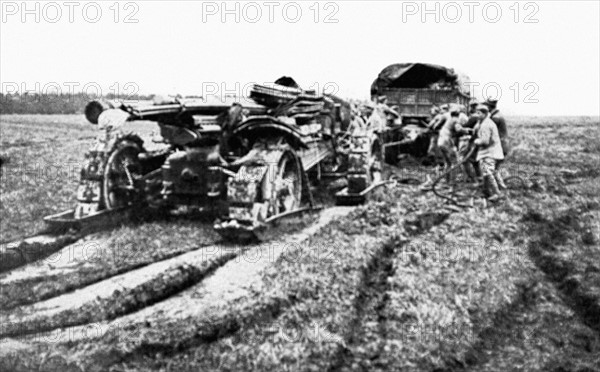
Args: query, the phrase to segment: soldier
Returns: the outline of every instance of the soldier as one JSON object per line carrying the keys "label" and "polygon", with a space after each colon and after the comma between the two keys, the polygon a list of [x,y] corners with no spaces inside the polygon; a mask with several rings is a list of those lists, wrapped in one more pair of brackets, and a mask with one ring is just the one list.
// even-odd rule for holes
{"label": "soldier", "polygon": [[[504,156],[508,156],[510,152],[510,146],[508,142],[508,136],[507,125],[505,120],[503,116],[500,112],[497,106],[498,101],[494,99],[489,98],[483,103],[488,107],[490,111],[490,119],[496,124],[500,138],[500,140]],[[495,173],[497,177],[497,182],[500,189],[506,189],[506,186],[501,175],[500,171]],[[502,160],[496,165],[499,169],[504,160]]]}
{"label": "soldier", "polygon": [[376,101],[373,107],[373,112],[370,116],[367,122],[369,126],[378,132],[382,132],[389,126],[393,125],[400,117],[398,113],[390,108],[387,104],[388,100],[386,96],[379,96]]}
{"label": "soldier", "polygon": [[455,130],[454,135],[455,133],[454,142],[458,151],[459,145],[459,140],[462,134],[464,134],[459,130],[464,128],[467,123],[469,119],[466,112],[466,108],[464,105],[460,104],[456,106],[456,107],[458,111],[458,116],[456,121]]}
{"label": "soldier", "polygon": [[430,113],[432,118],[427,125],[428,129],[432,132],[430,139],[430,143],[427,152],[428,156],[433,156],[436,160],[442,157],[437,145],[438,137],[438,132],[437,130],[441,124],[442,126],[446,118],[441,108],[434,105],[431,109]]}
{"label": "soldier", "polygon": [[240,103],[234,102],[228,111],[222,113],[217,117],[217,121],[220,126],[222,131],[222,135],[220,141],[220,147],[221,153],[225,154],[229,154],[232,147],[230,142],[232,138],[232,134],[235,127],[245,120],[248,114],[248,110],[243,108],[243,107]]}
{"label": "soldier", "polygon": [[468,121],[469,118],[467,114],[466,107],[466,106],[461,104],[459,105],[458,106],[459,112],[459,116],[458,123],[456,124],[460,124],[464,126]]}
{"label": "soldier", "polygon": [[391,107],[389,105],[387,96],[381,95],[383,96],[379,96],[377,100],[378,102],[377,106],[379,107],[386,118],[386,125],[390,126],[395,124],[395,123],[400,117],[398,110],[399,106],[395,105]]}
{"label": "soldier", "polygon": [[431,119],[429,123],[431,123],[434,118],[439,114],[440,114],[441,111],[439,107],[435,105],[434,105],[431,107],[430,114]]}
{"label": "soldier", "polygon": [[427,149],[427,155],[434,157],[437,160],[441,156],[438,151],[437,144],[437,133],[433,131],[433,127],[435,122],[440,119],[438,117],[440,114],[440,108],[434,104],[429,112],[431,118],[427,124],[427,128],[431,134],[429,138],[429,146]]}
{"label": "soldier", "polygon": [[368,119],[372,114],[374,110],[375,106],[372,102],[368,102],[364,104],[363,104],[359,107],[360,115],[363,120],[365,124],[365,126],[368,121]]}
{"label": "soldier", "polygon": [[479,121],[476,127],[477,137],[473,143],[478,146],[477,159],[481,173],[483,177],[483,190],[490,201],[496,201],[501,197],[499,187],[496,180],[497,166],[497,162],[503,160],[504,156],[497,127],[494,122],[490,119],[489,108],[485,105],[479,105],[477,108],[477,116]]}
{"label": "soldier", "polygon": [[[475,136],[473,136],[473,132],[474,128],[478,122],[478,118],[476,114],[476,109],[479,104],[475,99],[469,103],[469,116],[463,113],[464,117],[461,118],[460,117],[455,129],[459,136],[458,145],[458,154],[461,161],[465,160],[465,158],[474,146],[473,143]],[[474,151],[468,160],[463,163],[463,168],[469,182],[475,182],[479,175],[478,168],[476,161],[476,151]],[[466,122],[464,118],[467,117]]]}
{"label": "soldier", "polygon": [[[453,105],[449,112],[449,116],[446,117],[442,126],[439,132],[437,143],[444,160],[444,170],[447,171],[455,165],[457,158],[454,139],[456,135],[455,127],[459,119],[460,111],[458,106]],[[454,177],[450,172],[446,176],[446,180],[449,184],[454,181]]]}
{"label": "soldier", "polygon": [[[449,106],[448,104],[444,104],[439,107],[439,111],[438,112],[429,123],[428,126],[431,130],[437,131],[443,126],[446,120],[450,118],[449,110]],[[432,109],[432,115],[433,113],[436,108],[435,105]]]}
{"label": "soldier", "polygon": [[387,117],[386,110],[387,106],[385,103],[388,99],[384,96],[378,98],[376,102],[373,106],[373,111],[369,117],[367,121],[367,127],[372,129],[376,132],[382,132],[385,128],[387,124]]}

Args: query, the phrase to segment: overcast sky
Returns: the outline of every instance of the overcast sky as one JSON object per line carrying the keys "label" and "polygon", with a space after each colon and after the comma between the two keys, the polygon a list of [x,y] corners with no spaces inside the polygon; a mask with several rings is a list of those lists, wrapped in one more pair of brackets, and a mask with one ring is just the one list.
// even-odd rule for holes
{"label": "overcast sky", "polygon": [[[271,82],[283,75],[293,76],[303,87],[327,88],[346,98],[368,98],[370,85],[384,66],[400,62],[430,62],[458,69],[470,76],[473,86],[488,86],[487,95],[500,95],[501,109],[510,114],[553,115],[598,115],[600,111],[600,10],[598,1],[474,2],[426,2],[429,13],[423,13],[423,2],[398,1],[274,2],[226,2],[227,14],[222,2],[162,1],[108,2],[27,2],[29,13],[24,12],[21,2],[2,1],[2,20],[0,27],[0,77],[3,91],[47,89],[68,92],[70,86],[87,87],[90,93],[99,85],[104,93],[111,91],[170,94],[224,94],[226,90],[242,93],[249,82]],[[476,95],[481,98],[481,89],[475,89]]]}

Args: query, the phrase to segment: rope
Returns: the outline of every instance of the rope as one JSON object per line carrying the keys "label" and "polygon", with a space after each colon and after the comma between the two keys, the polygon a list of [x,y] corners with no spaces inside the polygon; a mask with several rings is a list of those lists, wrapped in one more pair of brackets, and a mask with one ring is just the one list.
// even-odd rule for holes
{"label": "rope", "polygon": [[450,202],[458,207],[465,208],[472,208],[472,206],[467,204],[463,204],[459,203],[456,199],[442,194],[437,191],[436,188],[437,185],[444,177],[463,165],[467,161],[468,161],[475,151],[475,147],[472,147],[466,156],[462,160],[452,167],[444,172],[433,182],[431,191],[437,196]]}
{"label": "rope", "polygon": [[[437,178],[435,180],[432,185],[431,191],[438,197],[448,201],[458,207],[465,208],[471,208],[474,206],[460,203],[454,198],[440,193],[435,189],[438,184],[444,177],[463,165],[467,161],[468,161],[475,151],[476,147],[472,147],[466,156],[460,162],[453,166],[448,170],[444,172]],[[516,179],[520,181],[524,187],[527,183],[523,178],[519,176],[514,175],[506,178],[503,180],[506,182],[512,179]],[[453,189],[454,192],[454,186]]]}

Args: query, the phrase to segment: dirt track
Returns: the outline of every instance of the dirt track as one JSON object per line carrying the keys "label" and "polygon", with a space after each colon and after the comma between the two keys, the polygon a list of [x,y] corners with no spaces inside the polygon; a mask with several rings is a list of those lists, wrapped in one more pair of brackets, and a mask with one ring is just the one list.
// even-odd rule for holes
{"label": "dirt track", "polygon": [[[41,344],[52,345],[77,342],[92,343],[94,338],[109,337],[112,330],[120,329],[123,324],[136,328],[152,324],[164,327],[193,317],[197,322],[209,325],[208,329],[196,328],[194,332],[214,332],[219,323],[226,329],[231,316],[225,309],[233,303],[251,299],[253,294],[261,288],[260,273],[291,250],[303,246],[309,237],[333,220],[352,212],[352,207],[336,207],[324,210],[318,219],[308,227],[281,239],[249,245],[235,245],[220,241],[216,244],[207,246],[113,276],[109,276],[97,282],[33,304],[10,308],[2,312],[5,325],[0,332],[0,337],[11,337],[22,342],[21,346]],[[36,281],[50,276],[60,278],[80,269],[87,264],[85,254],[86,240],[60,250],[51,264],[44,262],[34,266],[26,266],[5,276],[0,282],[4,286],[18,286],[29,281]],[[150,340],[156,337],[153,333],[161,331],[153,328],[146,337]],[[96,245],[107,245],[106,241],[93,240]],[[90,333],[90,328],[99,331]],[[185,339],[180,342],[194,342]]]}

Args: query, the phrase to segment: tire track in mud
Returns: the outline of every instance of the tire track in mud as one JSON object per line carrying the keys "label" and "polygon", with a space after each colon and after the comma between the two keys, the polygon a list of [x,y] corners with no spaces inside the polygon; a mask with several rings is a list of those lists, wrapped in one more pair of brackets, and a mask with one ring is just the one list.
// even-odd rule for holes
{"label": "tire track in mud", "polygon": [[[530,274],[527,280],[517,282],[517,291],[514,300],[491,315],[490,324],[477,332],[475,342],[468,348],[462,362],[450,357],[446,358],[446,367],[439,369],[440,372],[461,371],[481,371],[500,370],[509,365],[520,365],[522,370],[546,370],[561,371],[570,370],[579,371],[596,370],[598,363],[597,355],[600,345],[600,335],[581,322],[579,315],[572,311],[570,304],[560,299],[561,293],[552,282],[544,278],[545,273],[538,271]],[[534,359],[529,355],[535,355]]]}
{"label": "tire track in mud", "polygon": [[536,299],[533,295],[533,290],[536,284],[535,282],[517,282],[517,293],[512,301],[492,314],[490,325],[477,332],[476,337],[476,342],[472,344],[465,354],[464,362],[459,361],[451,358],[447,358],[446,363],[446,367],[439,370],[439,372],[464,371],[475,369],[479,366],[483,365],[491,359],[493,350],[499,347],[501,342],[509,340],[518,334],[519,320],[528,312],[535,308],[535,303]]}
{"label": "tire track in mud", "polygon": [[0,242],[0,274],[40,260],[48,257],[68,246],[84,239],[87,237],[97,233],[113,231],[122,226],[139,224],[145,222],[149,222],[150,218],[130,209],[111,215],[111,219],[106,219],[85,225],[78,228],[52,227],[47,226],[40,231],[29,236],[10,240],[5,242]]}
{"label": "tire track in mud", "polygon": [[73,326],[101,320],[109,320],[153,304],[197,283],[230,259],[236,256],[237,247],[215,257],[213,251],[221,250],[221,246],[209,246],[187,253],[109,278],[66,294],[20,308],[5,316],[6,324],[0,331],[0,337],[16,336],[49,331],[57,328]]}
{"label": "tire track in mud", "polygon": [[[183,255],[191,251],[212,246],[217,238],[213,238],[192,248],[184,247],[168,253],[157,259],[149,258],[140,262],[127,263],[127,258],[135,257],[140,252],[135,250],[123,253],[119,251],[115,253],[118,257],[107,257],[116,262],[121,259],[125,265],[115,267],[105,266],[104,253],[99,253],[100,257],[93,257],[100,252],[107,252],[111,237],[96,239],[91,236],[86,236],[74,243],[67,246],[54,254],[58,257],[50,257],[42,261],[38,260],[32,265],[27,265],[3,274],[0,280],[1,295],[0,314],[20,306],[24,306],[47,300],[114,277]],[[58,286],[43,287],[43,285],[49,285],[54,281]],[[92,255],[89,254],[88,248],[92,248]],[[99,259],[104,260],[99,263]]]}
{"label": "tire track in mud", "polygon": [[[580,224],[581,208],[572,207],[552,219],[548,219],[537,212],[529,210],[521,220],[529,226],[532,235],[527,247],[527,252],[536,270],[517,282],[517,292],[513,301],[493,314],[490,325],[477,332],[477,340],[466,353],[465,363],[447,363],[450,367],[441,371],[464,371],[487,370],[488,363],[493,363],[497,353],[501,353],[503,346],[512,344],[517,340],[522,343],[551,342],[559,337],[568,340],[567,345],[560,346],[560,350],[580,348],[583,353],[591,353],[600,335],[600,298],[584,288],[585,284],[573,277],[576,267],[572,257],[564,258],[560,246],[566,245],[575,237],[587,232],[585,225]],[[571,309],[573,315],[566,319],[562,319],[556,324],[552,323],[543,325],[544,331],[553,333],[535,336],[535,328],[528,331],[526,327],[531,313],[536,313],[537,322],[549,322],[543,318],[548,315],[541,307],[548,306],[548,297],[560,303],[553,303],[553,311],[557,308]],[[562,366],[556,361],[544,365],[544,369],[564,370]],[[595,210],[597,206],[587,206],[582,208],[585,211]],[[583,357],[580,361],[584,366],[588,361]],[[584,270],[598,271],[598,268],[588,268]],[[562,322],[567,322],[566,329]]]}
{"label": "tire track in mud", "polygon": [[354,304],[356,313],[349,326],[347,334],[343,336],[345,345],[340,346],[329,371],[338,371],[349,367],[354,359],[362,357],[357,352],[355,348],[363,342],[370,335],[362,328],[369,324],[377,324],[376,329],[377,334],[381,335],[385,335],[386,331],[382,321],[385,319],[379,314],[384,308],[388,300],[387,287],[388,287],[387,278],[393,275],[393,263],[392,259],[395,251],[393,242],[389,241],[383,245],[379,257],[371,261],[362,274],[362,281],[360,286],[359,293]]}
{"label": "tire track in mud", "polygon": [[[561,251],[561,246],[573,246],[579,249],[586,245],[598,244],[590,228],[581,222],[582,212],[594,212],[598,215],[599,204],[571,208],[552,219],[548,219],[536,212],[530,211],[522,220],[530,226],[535,238],[530,241],[528,248],[529,256],[535,264],[555,286],[564,298],[566,304],[579,316],[583,323],[600,335],[600,297],[593,288],[594,284],[598,287],[599,283],[584,284],[584,278],[580,276],[582,272],[598,272],[599,267],[597,261],[595,266],[577,267],[579,263],[571,261],[573,257],[565,258]],[[600,281],[600,275],[596,275],[596,280]],[[578,245],[577,239],[582,239]]]}
{"label": "tire track in mud", "polygon": [[376,338],[382,342],[386,339],[385,316],[383,312],[389,299],[391,288],[388,278],[392,277],[395,271],[393,261],[398,250],[415,238],[442,223],[451,215],[447,212],[424,212],[407,219],[404,223],[404,231],[400,231],[397,235],[388,239],[380,248],[380,254],[376,254],[362,272],[362,279],[354,305],[355,314],[344,337],[344,344],[339,347],[338,352],[328,370],[332,372],[335,371],[352,369],[356,362],[364,358],[375,359],[380,355],[373,355],[371,350],[362,351],[361,345],[365,344],[366,338]]}
{"label": "tire track in mud", "polygon": [[84,237],[84,234],[74,233],[69,233],[58,236],[49,234],[42,233],[26,238],[0,244],[0,273],[6,272],[47,257],[53,254],[69,245],[73,244]]}
{"label": "tire track in mud", "polygon": [[[90,336],[89,330],[90,324],[59,330],[53,335],[52,340],[39,340],[39,333],[30,335],[30,347],[44,345],[52,347],[57,343],[63,345],[81,345],[81,350],[75,354],[93,364],[99,363],[106,366],[122,361],[140,354],[171,353],[217,339],[233,332],[243,323],[250,322],[269,313],[275,315],[290,303],[286,297],[274,297],[265,301],[256,297],[257,291],[261,292],[261,273],[273,262],[285,253],[290,244],[300,244],[332,220],[347,214],[355,208],[348,207],[333,207],[322,212],[318,222],[298,232],[272,242],[247,246],[236,255],[220,261],[220,265],[214,267],[211,275],[205,274],[202,279],[166,299],[110,321],[103,321],[91,325],[97,332]],[[122,337],[122,332],[135,333],[135,337]],[[231,313],[231,309],[233,305],[244,310]],[[244,260],[238,257],[243,253],[249,253]],[[28,336],[19,337],[20,341],[27,342]],[[165,337],[165,333],[177,336],[173,338]],[[115,334],[110,334],[115,330],[120,330]],[[120,326],[126,325],[125,329]]]}

